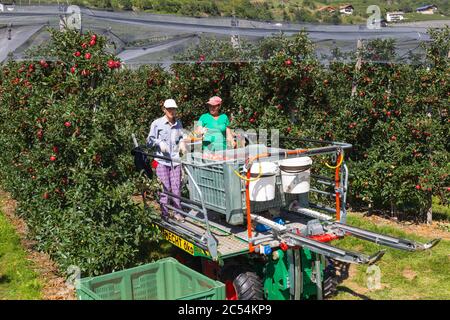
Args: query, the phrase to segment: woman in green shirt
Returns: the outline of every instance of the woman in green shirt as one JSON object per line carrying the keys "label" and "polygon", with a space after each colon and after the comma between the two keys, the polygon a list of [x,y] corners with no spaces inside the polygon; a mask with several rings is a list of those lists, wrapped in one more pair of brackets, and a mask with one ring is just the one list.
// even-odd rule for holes
{"label": "woman in green shirt", "polygon": [[222,98],[215,96],[210,98],[208,102],[209,112],[202,115],[199,119],[196,131],[198,133],[203,134],[203,150],[216,151],[225,150],[227,147],[227,140],[233,148],[237,145],[234,140],[233,135],[229,126],[230,123],[227,114],[219,114],[220,107],[222,103]]}

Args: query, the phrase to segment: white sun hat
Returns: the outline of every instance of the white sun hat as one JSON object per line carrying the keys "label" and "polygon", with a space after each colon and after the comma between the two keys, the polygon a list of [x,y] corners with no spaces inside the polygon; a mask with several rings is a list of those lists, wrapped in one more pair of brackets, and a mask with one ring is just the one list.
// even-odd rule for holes
{"label": "white sun hat", "polygon": [[178,107],[174,99],[166,99],[164,103],[164,107],[168,109],[169,108],[178,108]]}

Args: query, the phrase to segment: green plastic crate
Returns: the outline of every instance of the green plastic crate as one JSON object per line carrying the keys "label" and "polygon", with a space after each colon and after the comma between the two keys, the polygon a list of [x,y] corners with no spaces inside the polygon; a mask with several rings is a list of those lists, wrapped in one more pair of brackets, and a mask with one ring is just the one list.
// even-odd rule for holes
{"label": "green plastic crate", "polygon": [[153,263],[100,276],[81,279],[77,293],[80,300],[225,300],[225,285],[218,281],[213,280],[200,273],[185,266],[173,258],[165,258]]}
{"label": "green plastic crate", "polygon": [[[239,225],[244,223],[244,218],[246,206],[245,199],[245,181],[239,178],[234,172],[234,170],[242,171],[245,159],[242,155],[244,154],[244,148],[234,150],[230,150],[224,153],[226,157],[232,158],[233,152],[237,152],[237,156],[235,161],[231,163],[219,163],[215,164],[216,161],[203,159],[201,153],[192,153],[188,154],[187,165],[202,193],[206,208],[210,210],[224,214],[228,223],[234,225]],[[280,176],[277,176],[276,183],[277,186],[274,200],[263,202],[251,202],[252,212],[259,212],[274,208],[279,208],[285,204],[284,194],[281,190],[281,181]],[[264,153],[268,151],[274,151],[274,148],[268,148],[263,145],[252,145],[246,148],[247,154],[251,152],[253,154]],[[190,199],[195,201],[200,202],[200,195],[189,180],[189,187]],[[196,164],[204,164],[211,163],[211,166],[203,167],[197,167]],[[255,149],[249,151],[249,147]]]}

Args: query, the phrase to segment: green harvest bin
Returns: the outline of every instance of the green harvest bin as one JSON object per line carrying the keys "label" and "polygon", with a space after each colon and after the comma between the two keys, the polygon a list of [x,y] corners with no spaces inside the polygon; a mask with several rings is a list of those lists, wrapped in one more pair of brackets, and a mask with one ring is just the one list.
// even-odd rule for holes
{"label": "green harvest bin", "polygon": [[[244,155],[278,151],[281,149],[269,148],[264,145],[251,145],[247,147],[234,150],[229,150],[223,153],[224,156],[236,160],[230,163],[222,163],[211,160],[204,159],[201,153],[192,153],[188,154],[186,164],[202,193],[206,208],[225,215],[227,223],[234,225],[240,225],[244,223],[244,218],[246,206],[245,201],[245,182],[234,173],[234,170],[241,172],[244,165],[245,159]],[[278,208],[284,205],[285,201],[284,196],[281,190],[281,179],[277,175],[276,184],[275,199],[270,201],[262,202],[251,202],[251,207],[253,213],[265,211],[271,208]],[[197,202],[200,202],[201,197],[189,179],[189,187],[190,199]],[[212,164],[209,166],[200,166],[207,163]]]}
{"label": "green harvest bin", "polygon": [[165,258],[153,263],[100,276],[81,279],[77,293],[80,300],[225,300],[225,285],[218,281],[213,280],[183,265],[173,258]]}

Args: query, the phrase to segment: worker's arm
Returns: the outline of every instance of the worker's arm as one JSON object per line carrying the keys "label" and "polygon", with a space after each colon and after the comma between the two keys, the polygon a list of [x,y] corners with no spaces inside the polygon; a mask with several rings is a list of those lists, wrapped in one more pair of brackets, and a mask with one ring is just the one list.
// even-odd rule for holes
{"label": "worker's arm", "polygon": [[198,121],[197,123],[197,127],[195,128],[194,133],[200,135],[204,135],[207,131],[208,129],[204,126],[203,115],[202,115]]}
{"label": "worker's arm", "polygon": [[151,147],[158,146],[161,141],[160,139],[157,139],[157,125],[155,121],[151,123],[150,131],[147,138],[147,146],[151,148]]}
{"label": "worker's arm", "polygon": [[232,131],[228,126],[226,129],[226,138],[229,143],[232,147],[233,148],[237,147],[236,146],[236,141],[234,139],[234,135]]}
{"label": "worker's arm", "polygon": [[231,145],[233,149],[236,148],[236,142],[234,138],[234,135],[232,131],[229,126],[230,125],[230,121],[227,115],[226,117],[226,139],[229,144],[230,145]]}
{"label": "worker's arm", "polygon": [[151,125],[150,131],[148,136],[147,139],[147,146],[151,148],[153,147],[157,147],[162,152],[167,152],[168,148],[167,144],[158,137],[158,126],[156,121],[154,121]]}

